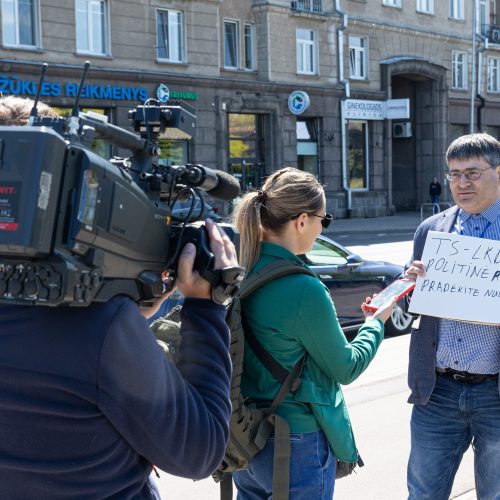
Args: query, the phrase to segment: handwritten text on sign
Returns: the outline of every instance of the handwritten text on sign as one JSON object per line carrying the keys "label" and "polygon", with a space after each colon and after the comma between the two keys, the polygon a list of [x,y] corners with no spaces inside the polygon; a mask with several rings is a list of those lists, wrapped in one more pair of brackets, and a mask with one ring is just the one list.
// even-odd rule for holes
{"label": "handwritten text on sign", "polygon": [[421,260],[426,264],[426,275],[422,278],[418,278],[410,304],[410,312],[438,317],[493,324],[500,324],[500,241],[491,240],[439,232],[429,231]]}

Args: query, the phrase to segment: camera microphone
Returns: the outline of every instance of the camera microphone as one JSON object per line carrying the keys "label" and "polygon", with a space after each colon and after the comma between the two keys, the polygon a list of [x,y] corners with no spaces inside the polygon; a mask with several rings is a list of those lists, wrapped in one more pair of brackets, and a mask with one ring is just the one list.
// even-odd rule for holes
{"label": "camera microphone", "polygon": [[181,181],[190,186],[198,188],[219,199],[229,201],[237,197],[240,193],[240,186],[237,180],[233,176],[226,172],[219,170],[214,170],[199,164],[187,164],[184,171],[180,177]]}

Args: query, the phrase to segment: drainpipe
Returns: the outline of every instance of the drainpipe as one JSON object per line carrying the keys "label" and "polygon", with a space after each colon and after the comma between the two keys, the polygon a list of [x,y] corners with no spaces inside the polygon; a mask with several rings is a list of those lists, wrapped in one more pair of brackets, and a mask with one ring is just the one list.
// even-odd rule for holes
{"label": "drainpipe", "polygon": [[335,0],[335,13],[341,17],[341,25],[338,31],[338,68],[339,82],[344,88],[344,96],[340,101],[341,133],[341,154],[342,176],[342,187],[346,194],[347,207],[346,208],[346,217],[350,219],[352,212],[352,192],[348,182],[347,167],[347,144],[346,131],[343,102],[350,97],[350,85],[344,74],[344,32],[348,23],[348,16],[340,9],[340,0]]}
{"label": "drainpipe", "polygon": [[488,41],[487,37],[484,40],[484,46],[479,49],[478,54],[478,67],[477,71],[478,73],[477,94],[477,98],[481,101],[477,109],[477,128],[478,132],[482,132],[482,110],[485,106],[485,98],[481,95],[482,89],[482,53],[489,48]]}
{"label": "drainpipe", "polygon": [[475,112],[474,114],[476,90],[475,88],[476,80],[476,44],[477,4],[476,0],[473,0],[472,5],[473,10],[472,23],[472,57],[471,80],[471,86],[470,109],[470,134],[475,133],[474,123]]}

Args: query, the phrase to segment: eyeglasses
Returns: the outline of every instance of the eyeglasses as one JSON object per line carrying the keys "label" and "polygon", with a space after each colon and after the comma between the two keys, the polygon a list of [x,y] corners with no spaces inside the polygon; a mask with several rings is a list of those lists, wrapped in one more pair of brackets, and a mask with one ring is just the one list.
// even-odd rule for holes
{"label": "eyeglasses", "polygon": [[307,214],[307,215],[321,218],[321,224],[324,229],[327,229],[332,221],[333,221],[334,217],[332,214],[327,213],[323,216],[315,214]]}
{"label": "eyeglasses", "polygon": [[464,176],[466,180],[471,181],[478,180],[481,176],[482,172],[490,169],[492,167],[488,167],[483,169],[473,169],[462,171],[452,171],[446,174],[446,179],[452,183],[456,182],[461,179],[462,175]]}

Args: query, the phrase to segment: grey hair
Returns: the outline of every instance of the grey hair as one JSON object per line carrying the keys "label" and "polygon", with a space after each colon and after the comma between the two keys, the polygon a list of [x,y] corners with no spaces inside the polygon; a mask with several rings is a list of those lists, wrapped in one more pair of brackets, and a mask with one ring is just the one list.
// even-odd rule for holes
{"label": "grey hair", "polygon": [[454,140],[447,149],[446,155],[446,159],[448,166],[451,160],[468,160],[474,158],[481,158],[493,168],[500,165],[500,142],[489,134],[483,133],[475,133],[462,136]]}

